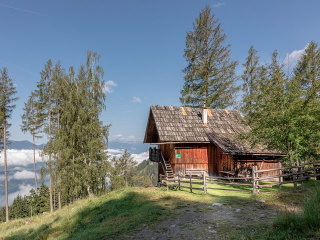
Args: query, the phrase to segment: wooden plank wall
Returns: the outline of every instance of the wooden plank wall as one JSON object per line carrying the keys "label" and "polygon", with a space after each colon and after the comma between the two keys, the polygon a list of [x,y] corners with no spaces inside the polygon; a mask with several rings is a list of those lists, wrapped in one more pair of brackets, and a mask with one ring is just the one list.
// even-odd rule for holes
{"label": "wooden plank wall", "polygon": [[[260,170],[271,169],[278,168],[278,162],[275,160],[264,160],[266,161],[260,160],[252,160],[250,159],[246,160],[242,159],[242,160],[235,161],[234,164],[235,168],[234,171],[238,171],[237,170],[241,172],[242,169],[248,169],[248,170],[251,174],[252,168],[253,166],[257,166],[257,169]],[[262,176],[271,175],[277,175],[277,171],[269,171],[271,172],[266,172],[262,174]]]}
{"label": "wooden plank wall", "polygon": [[179,154],[180,154],[181,158],[176,158],[176,155],[171,160],[174,166],[175,172],[178,173],[185,174],[185,170],[188,169],[205,169],[206,172],[208,172],[208,161],[207,148],[208,144],[180,144],[175,146],[175,154]]}
{"label": "wooden plank wall", "polygon": [[[218,147],[213,144],[190,144],[169,144],[159,145],[165,159],[169,159],[173,169],[174,173],[179,174],[185,174],[185,169],[204,169],[210,175],[219,175],[221,171],[238,171],[244,168],[248,168],[249,172],[251,173],[252,166],[256,166],[260,169],[270,169],[278,167],[276,159],[265,160],[262,165],[262,159],[255,159],[249,156],[243,156],[239,159],[233,161],[233,155],[224,154]],[[161,165],[159,165],[159,173],[163,174]],[[180,154],[182,158],[176,158],[176,154]],[[269,174],[273,175],[278,173],[269,172],[265,174]]]}
{"label": "wooden plank wall", "polygon": [[[233,165],[232,156],[224,154],[219,148],[212,144],[179,144],[171,145],[160,145],[163,154],[166,159],[169,159],[175,173],[179,173],[184,174],[186,169],[204,169],[210,175],[218,175],[220,171],[226,170],[225,171],[233,169]],[[182,158],[176,158],[176,154],[180,154]]]}
{"label": "wooden plank wall", "polygon": [[218,147],[213,144],[209,144],[208,147],[208,154],[209,158],[208,162],[209,168],[209,174],[212,175],[219,175],[220,171],[232,171],[233,169],[233,160],[232,155],[224,154],[223,153]]}

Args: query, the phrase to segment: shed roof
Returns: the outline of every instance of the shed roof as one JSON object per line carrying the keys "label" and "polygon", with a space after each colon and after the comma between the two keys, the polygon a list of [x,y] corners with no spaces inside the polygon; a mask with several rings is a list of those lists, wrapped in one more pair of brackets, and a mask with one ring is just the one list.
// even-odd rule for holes
{"label": "shed roof", "polygon": [[273,155],[281,155],[279,152],[266,150],[263,146],[255,146],[252,148],[243,142],[236,139],[237,135],[242,132],[248,132],[251,128],[243,123],[243,119],[239,111],[235,110],[217,109],[208,109],[208,123],[205,127],[202,121],[202,108],[163,106],[157,106],[151,106],[144,141],[146,143],[166,143],[170,142],[175,143],[186,143],[190,142],[197,143],[207,143],[211,142],[218,146],[224,153],[233,154],[250,154]]}

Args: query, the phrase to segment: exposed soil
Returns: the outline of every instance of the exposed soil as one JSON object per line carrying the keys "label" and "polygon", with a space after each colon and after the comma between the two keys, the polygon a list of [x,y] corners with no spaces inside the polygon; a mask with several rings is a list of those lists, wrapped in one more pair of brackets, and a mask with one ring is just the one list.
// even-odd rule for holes
{"label": "exposed soil", "polygon": [[164,216],[156,223],[149,226],[145,225],[135,230],[135,233],[130,236],[122,236],[126,239],[147,239],[149,240],[164,239],[228,239],[232,238],[237,239],[241,239],[245,228],[248,234],[248,229],[253,232],[255,231],[255,226],[260,223],[270,223],[275,217],[277,213],[276,212],[274,206],[266,204],[263,200],[252,203],[245,204],[241,203],[233,205],[216,203],[209,204],[187,204],[175,209],[171,211],[169,215]]}

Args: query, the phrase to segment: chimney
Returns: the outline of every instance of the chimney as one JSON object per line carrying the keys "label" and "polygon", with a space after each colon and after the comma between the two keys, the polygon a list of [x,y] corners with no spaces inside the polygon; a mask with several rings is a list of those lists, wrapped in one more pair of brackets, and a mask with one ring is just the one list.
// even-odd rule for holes
{"label": "chimney", "polygon": [[203,124],[204,126],[208,126],[208,123],[207,118],[208,112],[206,107],[203,107],[202,110],[202,118]]}

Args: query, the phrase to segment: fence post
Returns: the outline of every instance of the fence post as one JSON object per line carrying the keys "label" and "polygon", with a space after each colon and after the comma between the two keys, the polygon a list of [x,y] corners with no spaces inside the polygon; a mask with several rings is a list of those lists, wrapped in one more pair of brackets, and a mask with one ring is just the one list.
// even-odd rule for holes
{"label": "fence post", "polygon": [[300,173],[301,182],[301,186],[303,186],[304,176],[304,164],[301,163],[301,160],[299,160],[300,167],[300,171],[301,175]]}
{"label": "fence post", "polygon": [[190,176],[190,192],[192,192],[192,186],[191,173]]}
{"label": "fence post", "polygon": [[255,194],[256,193],[255,188],[256,188],[255,175],[255,166],[253,166],[252,169],[252,174],[253,188],[253,194]]}
{"label": "fence post", "polygon": [[180,175],[178,175],[178,186],[179,190],[181,190],[180,187]]}
{"label": "fence post", "polygon": [[279,188],[281,191],[282,185],[282,175],[281,164],[279,161],[278,165],[279,169],[278,171],[279,179]]}
{"label": "fence post", "polygon": [[203,177],[204,185],[203,190],[204,188],[204,193],[205,195],[207,191],[206,186],[206,177],[204,172]]}
{"label": "fence post", "polygon": [[167,191],[169,190],[168,181],[168,176],[166,176],[166,179]]}
{"label": "fence post", "polygon": [[[258,177],[259,179],[259,173],[256,172],[255,174],[256,174],[255,178],[257,179],[256,182],[257,193],[259,193],[259,182]],[[256,167],[255,165],[255,171],[259,170],[258,169],[257,165]]]}

